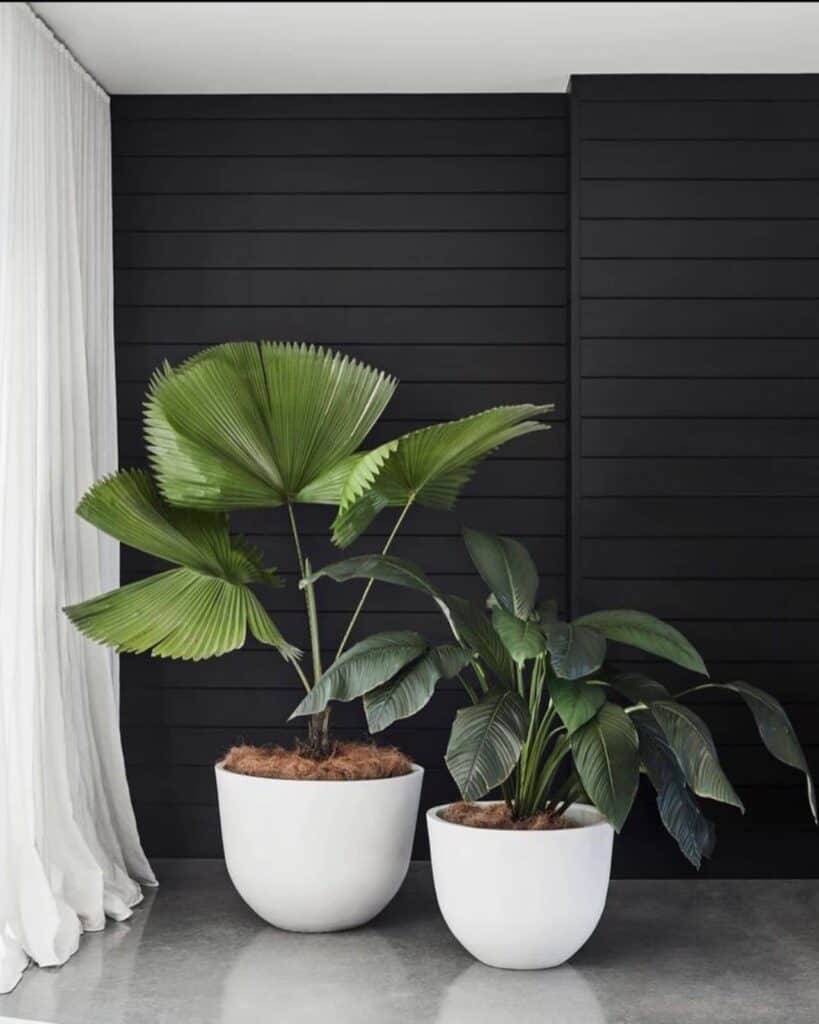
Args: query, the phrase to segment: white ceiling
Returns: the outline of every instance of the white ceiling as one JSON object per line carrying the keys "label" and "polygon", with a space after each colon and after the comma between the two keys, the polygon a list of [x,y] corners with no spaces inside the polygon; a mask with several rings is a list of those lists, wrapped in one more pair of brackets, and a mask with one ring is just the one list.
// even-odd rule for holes
{"label": "white ceiling", "polygon": [[256,93],[564,91],[569,73],[819,73],[819,3],[108,3],[32,3],[33,7],[110,93]]}

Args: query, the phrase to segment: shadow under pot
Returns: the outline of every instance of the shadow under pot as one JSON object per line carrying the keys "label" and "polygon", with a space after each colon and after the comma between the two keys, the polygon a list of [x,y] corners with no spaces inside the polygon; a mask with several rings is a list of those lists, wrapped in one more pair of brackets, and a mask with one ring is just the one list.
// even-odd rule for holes
{"label": "shadow under pot", "polygon": [[263,920],[282,929],[301,932],[329,932],[357,927],[372,919],[393,899],[408,873],[424,769],[414,764],[409,774],[381,779],[358,781],[291,780],[250,776],[232,772],[217,764],[215,768],[222,835],[227,871],[240,896]]}
{"label": "shadow under pot", "polygon": [[512,969],[535,969],[559,966],[576,953],[594,932],[604,909],[609,884],[614,830],[605,818],[590,805],[574,804],[565,813],[572,827],[550,830],[510,830],[473,827],[450,822],[441,816],[449,804],[429,809],[427,816],[434,887],[440,910],[451,932],[472,955],[489,966]]}

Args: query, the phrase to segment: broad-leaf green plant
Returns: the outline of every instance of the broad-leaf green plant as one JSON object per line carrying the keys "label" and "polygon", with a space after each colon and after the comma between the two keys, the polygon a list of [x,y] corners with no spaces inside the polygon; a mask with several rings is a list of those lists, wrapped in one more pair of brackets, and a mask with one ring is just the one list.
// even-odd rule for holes
{"label": "broad-leaf green plant", "polygon": [[[619,832],[631,811],[642,772],[655,788],[661,821],[695,867],[714,850],[715,830],[697,798],[707,798],[745,810],[722,767],[709,727],[682,699],[709,688],[738,696],[751,712],[764,745],[775,758],[805,774],[810,811],[817,820],[816,792],[806,759],[787,714],[777,699],[747,682],[712,683],[701,655],[676,628],[644,612],[626,610],[598,611],[567,622],[559,620],[555,601],[537,603],[538,572],[527,550],[515,540],[466,529],[463,534],[471,560],[489,590],[486,610],[438,590],[417,565],[389,556],[354,557],[325,567],[308,578],[308,583],[325,576],[339,582],[358,578],[409,587],[433,599],[447,620],[461,657],[460,665],[450,651],[450,671],[426,676],[423,687],[403,670],[388,678],[383,674],[370,692],[359,681],[355,695],[362,694],[372,732],[411,714],[430,699],[438,677],[459,678],[470,702],[456,713],[445,758],[464,800],[479,800],[499,786],[515,820],[542,812],[559,818],[574,801],[591,801]],[[663,684],[643,674],[617,672],[606,660],[608,641],[629,645],[695,673],[704,681],[673,695]],[[344,688],[333,680],[307,697],[295,714],[318,710],[329,700],[348,699]],[[379,694],[389,694],[391,716],[381,719]]]}
{"label": "broad-leaf green plant", "polygon": [[[398,381],[386,374],[334,351],[302,344],[242,342],[209,347],[176,367],[165,363],[151,378],[144,408],[144,429],[151,471],[124,470],[95,484],[78,505],[78,515],[119,541],[172,565],[168,570],[67,608],[67,615],[85,635],[118,651],[194,660],[222,655],[244,645],[248,631],[261,643],[274,647],[298,676],[306,692],[303,710],[309,710],[309,745],[317,756],[329,750],[327,692],[348,699],[366,693],[369,717],[381,727],[423,705],[439,678],[449,678],[463,669],[464,655],[459,645],[430,646],[416,633],[382,633],[346,649],[373,582],[368,580],[330,666],[323,666],[318,609],[308,556],[297,523],[297,508],[305,503],[334,506],[333,540],[342,549],[357,539],[381,511],[395,508],[395,520],[381,552],[385,557],[413,505],[449,510],[481,461],[505,442],[549,427],[542,419],[552,406],[528,404],[493,408],[462,419],[425,427],[368,450],[365,441],[393,396]],[[229,530],[229,513],[244,509],[269,509],[288,523],[300,573],[310,640],[311,671],[302,667],[300,650],[283,638],[255,589],[282,585],[282,578],[264,564],[261,553]]]}

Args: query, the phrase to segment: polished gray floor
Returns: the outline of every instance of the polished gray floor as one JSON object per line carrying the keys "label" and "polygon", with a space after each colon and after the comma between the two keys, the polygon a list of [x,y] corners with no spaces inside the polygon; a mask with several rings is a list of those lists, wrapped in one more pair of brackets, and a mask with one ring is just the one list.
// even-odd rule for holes
{"label": "polished gray floor", "polygon": [[428,1024],[463,1024],[486,1021],[496,1024],[639,1024],[816,1023],[819,1017],[819,881],[625,881],[612,883],[607,909],[596,934],[568,966],[542,972],[506,972],[479,965],[455,942],[438,916],[427,865],[416,864],[396,901],[371,925],[355,932],[310,936],[280,932],[264,924],[235,896],[220,861],[165,861],[156,865],[162,886],[150,894],[131,920],[84,937],[80,951],[61,969],[30,969],[14,992],[0,999],[0,1016],[64,1024],[251,1024],[262,1021],[289,1024]]}

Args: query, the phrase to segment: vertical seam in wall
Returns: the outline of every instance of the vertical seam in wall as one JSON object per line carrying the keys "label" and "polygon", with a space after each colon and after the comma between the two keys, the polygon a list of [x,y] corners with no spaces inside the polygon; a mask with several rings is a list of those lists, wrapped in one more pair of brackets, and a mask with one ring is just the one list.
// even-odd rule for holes
{"label": "vertical seam in wall", "polygon": [[581,359],[580,314],[580,115],[581,100],[573,90],[573,81],[570,77],[568,86],[569,100],[568,114],[569,120],[569,272],[570,278],[569,301],[569,322],[570,326],[568,350],[569,384],[567,391],[569,431],[567,520],[566,525],[568,565],[569,616],[573,617],[580,613],[581,593],[581,538],[580,511],[582,487]]}

